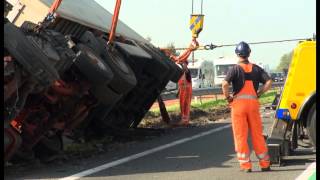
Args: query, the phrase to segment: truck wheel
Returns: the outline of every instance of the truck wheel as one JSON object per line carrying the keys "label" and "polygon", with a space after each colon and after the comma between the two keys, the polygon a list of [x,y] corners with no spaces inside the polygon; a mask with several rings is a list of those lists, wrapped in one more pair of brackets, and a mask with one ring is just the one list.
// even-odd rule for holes
{"label": "truck wheel", "polygon": [[93,48],[99,53],[97,54],[101,57],[105,64],[107,64],[113,72],[114,76],[113,80],[110,83],[110,87],[112,87],[117,93],[126,94],[134,87],[136,86],[137,82],[136,77],[133,71],[125,61],[124,58],[117,50],[113,49],[112,50],[108,47],[107,46],[107,41],[106,41],[102,38],[97,38],[93,39],[92,35],[90,39],[92,45],[90,47],[94,44],[96,44],[97,48]]}
{"label": "truck wheel", "polygon": [[24,32],[34,31],[32,30],[35,29],[38,25],[32,22],[28,21],[24,21],[20,27]]}
{"label": "truck wheel", "polygon": [[101,44],[92,32],[88,31],[87,31],[80,37],[79,41],[84,44],[88,47],[95,51],[96,53],[100,55],[103,51],[105,47]]}
{"label": "truck wheel", "polygon": [[53,81],[60,78],[58,73],[54,67],[50,63],[49,59],[38,45],[33,41],[27,38],[27,36],[18,28],[11,23],[6,23],[4,26],[4,46],[8,51],[23,67],[26,71],[30,73],[30,75],[40,82],[43,86],[47,86],[51,85]]}
{"label": "truck wheel", "polygon": [[119,101],[123,96],[122,94],[119,94],[107,86],[103,85],[102,86],[96,85],[90,89],[90,91],[98,100],[99,102],[108,107],[104,110],[107,111],[109,111],[109,108],[112,108],[115,104],[115,103]]}
{"label": "truck wheel", "polygon": [[116,90],[110,88],[110,82],[114,79],[114,75],[108,65],[106,65],[100,57],[91,49],[82,44],[78,44],[77,47],[79,49],[80,53],[82,53],[75,62],[75,64],[82,74],[91,82],[93,87],[89,91],[102,103],[106,105],[112,105],[119,100],[122,96],[122,94],[114,91]]}
{"label": "truck wheel", "polygon": [[80,53],[81,53],[75,62],[75,65],[88,80],[96,85],[103,85],[107,86],[107,84],[114,78],[113,74],[111,70],[95,52],[88,47],[83,44],[77,44],[77,48],[78,48]]}
{"label": "truck wheel", "polygon": [[51,65],[53,67],[57,70],[59,74],[63,74],[64,72],[70,68],[73,62],[72,60],[75,59],[76,55],[68,46],[68,40],[60,33],[53,30],[47,29],[45,29],[40,31],[40,33],[28,32],[26,32],[27,38],[31,41],[35,42],[37,45],[48,58]]}
{"label": "truck wheel", "polygon": [[310,139],[312,144],[315,150],[316,148],[316,104],[314,103],[311,108],[308,114],[307,121],[307,130],[309,138]]}
{"label": "truck wheel", "polygon": [[170,75],[170,79],[171,81],[177,83],[180,78],[182,75],[182,71],[178,65],[177,65],[171,60],[162,52],[158,49],[152,46],[153,45],[146,44],[142,44],[141,47],[153,56],[153,58],[161,63],[162,63],[169,67],[169,71],[168,72]]}
{"label": "truck wheel", "polygon": [[130,91],[136,86],[137,82],[136,76],[135,75],[132,69],[125,63],[124,58],[120,53],[115,50],[105,50],[101,55],[102,58],[106,64],[108,64],[114,74],[115,78],[110,82],[110,86],[117,92],[122,94],[126,94]]}

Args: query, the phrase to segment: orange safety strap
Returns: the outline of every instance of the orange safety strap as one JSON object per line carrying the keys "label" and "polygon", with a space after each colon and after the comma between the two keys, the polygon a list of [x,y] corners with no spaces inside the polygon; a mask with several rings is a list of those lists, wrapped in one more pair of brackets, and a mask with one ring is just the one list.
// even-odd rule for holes
{"label": "orange safety strap", "polygon": [[55,12],[58,8],[60,5],[62,1],[63,0],[55,0],[53,4],[51,6],[49,10],[50,15],[51,14]]}
{"label": "orange safety strap", "polygon": [[116,3],[113,16],[112,19],[112,23],[110,31],[108,44],[112,43],[114,39],[116,30],[116,28],[118,20],[119,13],[121,4],[121,0],[117,0]]}
{"label": "orange safety strap", "polygon": [[[181,63],[187,61],[188,58],[192,52],[193,51],[189,48],[184,52],[183,53],[183,54],[177,57],[173,56],[172,59],[178,63]],[[196,39],[197,38],[193,38],[192,42],[194,43],[197,48],[199,45],[199,44]]]}

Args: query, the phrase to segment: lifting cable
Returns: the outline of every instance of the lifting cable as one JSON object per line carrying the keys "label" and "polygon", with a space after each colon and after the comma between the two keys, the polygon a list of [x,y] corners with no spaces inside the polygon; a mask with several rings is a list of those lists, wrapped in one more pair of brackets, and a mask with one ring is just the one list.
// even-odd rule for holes
{"label": "lifting cable", "polygon": [[51,24],[51,22],[53,22],[55,18],[55,13],[59,7],[62,1],[63,0],[55,0],[51,5],[49,9],[48,13],[44,19],[40,22],[39,21],[38,26],[34,27],[34,31],[37,32],[41,31],[40,30],[45,28]]}
{"label": "lifting cable", "polygon": [[[199,14],[203,14],[203,0],[201,0],[201,13]],[[194,8],[193,10],[194,4],[194,0],[192,0],[192,9],[191,7],[192,11],[192,15],[194,11],[193,12]]]}
{"label": "lifting cable", "polygon": [[121,3],[121,0],[117,0],[116,3],[113,16],[112,19],[112,24],[110,30],[109,39],[108,44],[112,44],[115,37],[115,35],[118,19]]}
{"label": "lifting cable", "polygon": [[[192,4],[191,12],[190,23],[190,27],[189,27],[192,32],[192,35],[193,41],[197,43],[196,39],[201,31],[202,31],[203,25],[204,16],[203,13],[203,0],[201,0],[201,7],[200,14],[195,14],[194,11],[194,0],[192,0],[191,6]],[[194,64],[194,60],[195,54],[194,56],[194,51],[192,51],[192,64]]]}
{"label": "lifting cable", "polygon": [[[294,39],[278,40],[268,41],[252,42],[247,43],[253,45],[260,44],[264,44],[277,43],[284,42],[297,41],[310,40],[315,38],[296,38],[298,39]],[[196,50],[212,50],[216,48],[223,47],[227,47],[239,45],[237,44],[239,43],[219,45],[215,45],[211,43],[212,44],[208,44],[203,46],[198,46],[200,47]],[[175,48],[175,50],[184,50],[188,48],[186,48]]]}
{"label": "lifting cable", "polygon": [[49,14],[54,14],[60,5],[62,1],[63,0],[55,0],[53,4],[51,6],[49,10]]}

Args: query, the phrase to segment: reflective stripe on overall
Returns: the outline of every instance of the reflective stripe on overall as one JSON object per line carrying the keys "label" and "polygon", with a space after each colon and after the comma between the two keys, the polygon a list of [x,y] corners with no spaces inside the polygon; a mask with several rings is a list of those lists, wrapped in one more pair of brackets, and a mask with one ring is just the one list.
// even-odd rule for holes
{"label": "reflective stripe on overall", "polygon": [[179,88],[180,109],[181,111],[181,121],[186,124],[190,123],[189,122],[190,114],[190,110],[192,94],[192,83],[187,81],[186,78],[186,73],[184,73],[178,82]]}
{"label": "reflective stripe on overall", "polygon": [[[270,164],[268,151],[263,134],[262,124],[259,109],[259,103],[256,92],[254,88],[252,80],[245,80],[245,83],[243,87],[240,92],[235,95],[234,100],[231,105],[232,109],[231,108],[232,126],[235,146],[235,150],[240,164],[241,169],[251,169],[252,165],[250,159],[250,150],[247,141],[249,129],[250,131],[253,148],[259,160],[259,164],[261,168],[267,168]],[[252,70],[252,63],[246,64],[241,63],[240,65],[244,72],[249,74]]]}

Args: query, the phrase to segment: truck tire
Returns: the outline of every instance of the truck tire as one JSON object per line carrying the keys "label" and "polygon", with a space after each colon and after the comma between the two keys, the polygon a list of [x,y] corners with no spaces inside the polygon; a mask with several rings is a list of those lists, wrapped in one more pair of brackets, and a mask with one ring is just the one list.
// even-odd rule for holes
{"label": "truck tire", "polygon": [[9,22],[4,24],[4,46],[9,52],[23,67],[33,77],[43,86],[50,86],[55,79],[60,79],[59,75],[55,68],[51,65],[48,57],[44,53],[38,46],[35,42],[31,41],[25,35],[22,31],[11,23]]}
{"label": "truck tire", "polygon": [[150,53],[158,60],[159,60],[164,63],[168,66],[169,66],[171,75],[169,80],[170,80],[173,82],[177,83],[181,76],[182,76],[183,72],[181,68],[175,63],[170,59],[162,52],[158,49],[154,47],[151,45],[147,44],[143,44],[142,47],[144,47],[145,50]]}
{"label": "truck tire", "polygon": [[110,68],[114,74],[114,79],[110,82],[110,86],[117,92],[122,94],[126,94],[136,86],[137,82],[136,76],[135,75],[133,71],[130,67],[125,61],[124,58],[126,58],[115,49],[112,49],[106,46],[107,42],[101,38],[97,38],[97,44],[99,44],[103,47],[101,50],[100,56],[103,60]]}
{"label": "truck tire", "polygon": [[[59,74],[62,74],[70,68],[73,63],[73,58],[74,60],[76,56],[74,52],[68,46],[68,40],[60,33],[56,31],[48,29],[44,29],[39,32],[40,33],[35,33],[32,31],[25,30],[27,31],[25,33],[28,39],[36,43],[37,45],[48,58],[50,60],[49,63],[57,70]],[[28,26],[24,28],[28,28],[33,24],[26,22],[22,25]]]}
{"label": "truck tire", "polygon": [[307,119],[307,130],[309,138],[310,139],[312,144],[315,150],[316,148],[316,104],[314,103],[311,108],[308,114]]}
{"label": "truck tire", "polygon": [[110,86],[117,92],[122,94],[126,94],[130,91],[136,86],[137,82],[136,76],[135,75],[132,69],[128,66],[124,60],[124,58],[118,51],[114,50],[104,50],[104,51],[101,55],[102,58],[106,64],[108,64],[114,74],[115,78],[110,82]]}
{"label": "truck tire", "polygon": [[114,104],[122,97],[122,94],[117,92],[111,87],[110,82],[114,79],[114,75],[108,65],[106,65],[102,59],[90,48],[82,44],[77,44],[78,51],[82,54],[80,54],[75,62],[75,65],[86,78],[88,80],[92,83],[92,87],[90,91],[99,101],[105,105],[109,105],[110,106]]}
{"label": "truck tire", "polygon": [[[116,43],[116,48],[120,53],[124,55],[124,57],[133,60],[131,61],[135,61],[135,65],[137,64],[141,69],[141,70],[145,72],[151,76],[157,77],[158,80],[162,81],[165,76],[169,73],[169,68],[164,62],[158,61],[150,54],[144,50],[144,49],[139,46],[135,44]],[[142,68],[139,64],[144,64]]]}
{"label": "truck tire", "polygon": [[140,47],[152,56],[154,63],[147,66],[147,69],[149,69],[152,71],[159,66],[164,66],[162,67],[166,69],[158,69],[162,72],[158,72],[155,77],[157,77],[157,79],[161,80],[161,81],[165,79],[165,77],[170,77],[174,75],[176,73],[172,68],[168,62],[171,61],[168,57],[164,56],[161,56],[161,53],[159,49],[153,48],[145,44],[139,44]]}
{"label": "truck tire", "polygon": [[106,110],[107,111],[109,111],[110,110],[108,109],[113,107],[115,103],[119,101],[123,95],[116,92],[108,86],[103,86],[105,85],[100,86],[98,85],[94,85],[90,90],[91,93],[97,98],[99,102],[108,107]]}
{"label": "truck tire", "polygon": [[92,32],[88,31],[87,31],[80,37],[79,41],[92,49],[98,54],[100,55],[103,51],[105,47],[105,46],[100,43]]}
{"label": "truck tire", "polygon": [[24,32],[26,32],[33,31],[38,25],[32,22],[28,21],[24,21],[20,27]]}
{"label": "truck tire", "polygon": [[95,85],[103,86],[107,86],[114,76],[111,70],[108,65],[106,65],[100,57],[92,50],[88,47],[83,44],[77,44],[77,48],[78,48],[80,54],[74,64],[89,81]]}

